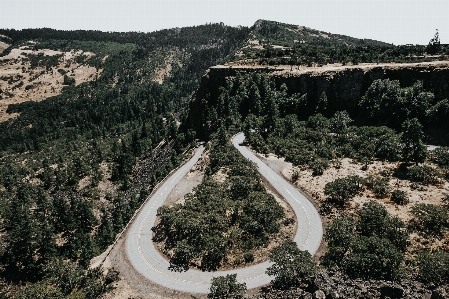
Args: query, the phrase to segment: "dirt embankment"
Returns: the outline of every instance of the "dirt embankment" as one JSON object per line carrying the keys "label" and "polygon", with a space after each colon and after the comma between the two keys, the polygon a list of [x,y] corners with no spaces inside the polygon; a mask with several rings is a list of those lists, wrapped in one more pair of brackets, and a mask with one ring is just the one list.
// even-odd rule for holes
{"label": "dirt embankment", "polygon": [[[84,82],[95,80],[100,75],[102,70],[98,70],[94,67],[83,63],[96,54],[95,53],[76,51],[64,52],[44,49],[36,51],[23,47],[12,49],[9,54],[0,58],[0,123],[19,115],[15,113],[9,114],[5,112],[10,104],[16,104],[28,101],[40,101],[53,96],[59,95],[66,84],[71,84],[78,85]],[[53,59],[51,66],[47,66],[45,62],[41,63],[41,61],[49,61]],[[70,80],[64,80],[65,76]]]}
{"label": "dirt embankment", "polygon": [[[117,299],[140,298],[152,299],[173,298],[192,298],[191,294],[184,293],[168,289],[152,282],[148,280],[135,270],[129,261],[127,257],[125,246],[126,233],[118,241],[105,261],[102,268],[106,274],[111,269],[116,269],[119,273],[119,279],[111,285],[113,289],[102,297],[104,299]],[[172,205],[178,202],[182,202],[184,196],[192,191],[194,187],[201,183],[204,174],[204,170],[207,164],[207,154],[203,154],[202,158],[198,161],[188,174],[183,177],[180,182],[169,195],[165,203],[167,205]],[[197,298],[206,298],[206,296],[199,296],[196,294]],[[93,259],[91,262],[95,262]]]}

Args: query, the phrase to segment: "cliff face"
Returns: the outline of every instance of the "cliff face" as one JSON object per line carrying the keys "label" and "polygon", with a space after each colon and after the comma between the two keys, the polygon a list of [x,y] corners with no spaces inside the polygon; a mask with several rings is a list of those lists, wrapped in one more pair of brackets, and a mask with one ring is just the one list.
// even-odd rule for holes
{"label": "cliff face", "polygon": [[231,79],[239,74],[246,74],[255,72],[268,74],[273,80],[278,88],[285,83],[289,93],[307,94],[308,103],[316,104],[324,92],[327,98],[327,108],[324,114],[331,117],[336,111],[347,110],[357,122],[358,108],[357,104],[374,80],[381,79],[399,80],[402,87],[412,86],[416,81],[422,81],[425,90],[432,91],[437,99],[449,98],[449,62],[444,62],[435,62],[411,64],[394,64],[343,66],[328,66],[313,68],[293,68],[289,66],[277,67],[225,66],[211,67],[203,77],[200,85],[191,101],[188,120],[188,124],[193,126],[198,133],[200,137],[205,137],[203,133],[201,101],[205,98],[209,103],[216,104],[219,93],[219,88],[226,85],[226,81]]}

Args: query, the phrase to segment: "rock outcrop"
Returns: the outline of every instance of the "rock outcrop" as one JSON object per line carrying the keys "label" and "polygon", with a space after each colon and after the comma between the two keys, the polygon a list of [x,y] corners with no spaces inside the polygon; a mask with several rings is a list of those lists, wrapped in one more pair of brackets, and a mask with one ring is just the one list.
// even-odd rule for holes
{"label": "rock outcrop", "polygon": [[285,83],[290,93],[306,94],[311,107],[315,107],[323,93],[327,98],[327,109],[322,113],[329,117],[337,111],[347,110],[357,122],[358,102],[375,79],[399,80],[402,87],[411,86],[417,81],[422,81],[424,89],[433,92],[437,99],[449,98],[449,61],[436,62],[401,64],[372,64],[348,66],[299,67],[285,66],[272,67],[252,66],[219,66],[211,67],[203,77],[199,87],[191,99],[190,108],[187,124],[194,128],[201,138],[207,137],[208,133],[203,130],[201,103],[205,99],[211,104],[217,104],[220,87],[226,86],[226,82],[240,74],[248,74],[256,72],[270,76],[278,87]]}
{"label": "rock outcrop", "polygon": [[325,298],[330,299],[343,298],[347,299],[358,298],[389,298],[393,299],[397,298],[422,299],[445,299],[449,298],[449,285],[441,286],[437,288],[425,285],[417,281],[403,280],[398,282],[379,280],[372,280],[352,279],[336,269],[327,272],[323,271],[312,277],[303,280],[300,288],[285,290],[275,290],[270,287],[266,288],[259,298],[273,299],[278,298]]}

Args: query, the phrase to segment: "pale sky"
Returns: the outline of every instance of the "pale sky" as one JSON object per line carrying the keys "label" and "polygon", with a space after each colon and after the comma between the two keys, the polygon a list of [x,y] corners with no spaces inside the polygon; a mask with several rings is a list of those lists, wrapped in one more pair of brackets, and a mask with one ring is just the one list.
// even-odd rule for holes
{"label": "pale sky", "polygon": [[439,28],[441,42],[449,44],[449,0],[274,0],[167,0],[163,1],[145,0],[0,0],[0,28],[12,28],[16,29],[45,27],[66,30],[74,30],[79,29],[109,31],[132,31],[149,32],[164,29],[222,22],[232,26],[251,26],[259,19],[263,19],[305,26],[318,30],[360,38],[368,38],[396,44],[427,44]]}

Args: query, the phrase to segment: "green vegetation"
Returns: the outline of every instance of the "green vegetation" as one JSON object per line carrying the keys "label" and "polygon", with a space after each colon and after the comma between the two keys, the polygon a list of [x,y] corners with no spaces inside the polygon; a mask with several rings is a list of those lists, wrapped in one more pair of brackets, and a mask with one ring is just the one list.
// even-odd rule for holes
{"label": "green vegetation", "polygon": [[[189,97],[197,87],[207,67],[225,62],[243,42],[249,32],[247,28],[231,28],[218,23],[202,26],[148,33],[106,33],[95,31],[59,31],[50,29],[0,30],[1,34],[11,37],[14,48],[24,46],[31,50],[48,49],[63,51],[91,51],[95,56],[78,56],[76,62],[101,69],[101,75],[92,81],[76,85],[72,77],[64,73],[64,88],[62,94],[37,102],[27,102],[9,106],[7,113],[20,113],[19,117],[0,123],[0,208],[3,236],[0,254],[0,279],[21,288],[27,285],[20,297],[38,293],[58,297],[97,298],[99,293],[88,295],[83,281],[88,281],[89,273],[85,270],[91,258],[99,254],[109,246],[147,196],[155,184],[181,162],[183,152],[196,143],[194,130],[178,131],[177,122],[185,120]],[[79,282],[72,282],[73,287],[58,287],[56,280],[48,278],[45,268],[52,261],[58,262],[67,261],[79,270]],[[46,67],[47,72],[55,68],[60,56],[26,55],[33,67]],[[171,72],[166,75],[162,83],[153,81],[158,70],[166,67],[167,61],[171,61]],[[100,294],[106,288],[103,283]]]}
{"label": "green vegetation", "polygon": [[98,269],[90,270],[86,270],[72,262],[53,260],[44,267],[44,278],[35,284],[29,284],[17,293],[14,298],[26,299],[39,298],[51,298],[55,299],[70,298],[81,298],[92,299],[97,298],[106,291],[104,277]]}
{"label": "green vegetation", "polygon": [[324,194],[328,196],[330,200],[334,201],[340,205],[344,205],[344,204],[355,196],[361,193],[366,188],[372,191],[377,198],[382,198],[387,197],[390,193],[388,183],[388,179],[380,177],[374,176],[368,176],[367,178],[363,178],[359,176],[353,176],[355,175],[341,178],[338,178],[330,182],[325,185]]}
{"label": "green vegetation", "polygon": [[432,161],[439,165],[440,167],[445,168],[449,168],[449,148],[447,147],[439,147],[441,148],[436,148],[431,157]]}
{"label": "green vegetation", "polygon": [[327,229],[325,235],[325,239],[328,243],[328,251],[324,257],[325,265],[337,265],[343,268],[347,274],[355,277],[385,279],[397,278],[400,273],[400,266],[404,257],[404,252],[408,243],[408,235],[405,224],[397,217],[390,216],[384,206],[373,201],[365,203],[359,213],[359,221],[347,216],[341,216],[335,219]]}
{"label": "green vegetation", "polygon": [[[339,178],[325,185],[325,194],[333,201],[341,205],[366,189],[370,190],[376,198],[389,198],[398,205],[407,204],[409,200],[406,192],[390,189],[389,183],[391,175],[399,179],[406,179],[414,183],[440,185],[445,174],[447,149],[443,147],[428,155],[424,142],[438,125],[441,131],[448,132],[442,117],[449,111],[445,109],[445,100],[437,99],[418,82],[409,87],[401,87],[398,81],[386,80],[375,80],[357,104],[361,114],[353,116],[345,111],[335,111],[329,108],[326,95],[322,95],[318,102],[310,100],[306,94],[291,94],[285,85],[275,85],[275,81],[260,73],[242,74],[237,72],[236,76],[220,87],[214,96],[214,90],[201,101],[201,123],[207,124],[197,132],[205,137],[223,124],[235,132],[243,128],[247,144],[260,153],[274,153],[301,168],[311,170],[314,175],[319,175],[329,167],[339,168],[342,158],[351,158],[362,165],[361,169],[366,171],[373,160],[396,162],[404,161],[391,173],[381,173],[383,177],[370,175],[365,178],[354,176]],[[380,279],[398,279],[406,272],[405,259],[408,243],[409,229],[426,230],[426,221],[421,214],[414,216],[416,225],[408,227],[399,218],[391,216],[381,204],[369,201],[359,212],[357,219],[347,216],[338,216],[327,229],[325,238],[328,243],[328,250],[323,261],[326,266],[336,265],[353,277]],[[427,157],[439,167],[425,163]],[[437,212],[435,219],[440,223],[442,218]],[[429,228],[437,225],[429,220]],[[293,180],[298,179],[298,173],[292,175]],[[445,223],[440,229],[445,229]]]}
{"label": "green vegetation", "polygon": [[420,231],[424,233],[432,235],[435,234],[442,234],[443,230],[449,228],[449,214],[446,208],[430,204],[419,203],[415,205],[411,208],[411,212],[414,217],[413,221],[414,226]]}
{"label": "green vegetation", "polygon": [[[256,73],[237,75],[197,93],[196,105],[189,111],[189,100],[201,82],[201,77],[210,66],[245,59],[261,65],[283,64],[317,66],[329,63],[357,64],[367,62],[413,62],[446,59],[449,52],[436,35],[427,46],[395,46],[371,40],[362,40],[274,22],[260,21],[252,29],[215,24],[147,33],[105,33],[97,31],[59,31],[50,29],[0,30],[12,44],[2,55],[22,46],[30,50],[84,51],[95,55],[79,55],[74,62],[101,70],[101,76],[81,85],[62,69],[57,69],[62,55],[26,54],[32,68],[46,68],[41,73],[57,71],[64,77],[62,94],[40,101],[9,105],[7,112],[21,115],[0,124],[0,215],[1,219],[0,262],[0,283],[15,286],[17,298],[97,298],[108,288],[100,271],[87,269],[90,259],[108,247],[159,181],[182,161],[184,153],[196,145],[196,138],[213,139],[210,149],[210,163],[203,181],[183,203],[158,210],[160,221],[154,228],[155,238],[169,253],[173,270],[182,271],[194,265],[203,270],[215,270],[225,263],[254,263],[258,248],[267,246],[283,225],[293,225],[294,219],[285,217],[283,209],[264,188],[254,166],[242,158],[227,142],[227,132],[245,131],[247,145],[262,153],[274,153],[319,177],[330,167],[340,167],[342,158],[351,158],[367,171],[373,160],[406,162],[393,173],[396,177],[427,185],[438,185],[449,178],[449,149],[443,146],[428,154],[423,142],[447,142],[449,103],[435,87],[419,81],[401,85],[397,80],[375,80],[363,87],[364,96],[353,102],[332,102],[329,94],[320,90],[316,99],[306,94],[293,93],[270,77]],[[363,205],[356,218],[349,216],[338,216],[326,230],[327,251],[323,261],[326,266],[337,265],[351,277],[393,279],[401,277],[408,237],[405,223],[387,213],[382,205],[372,201]],[[300,281],[316,273],[318,268],[308,252],[301,251],[293,241],[287,241],[272,250],[270,260],[274,263],[267,272],[274,277],[274,286],[283,289],[300,286]],[[341,205],[367,188],[378,198],[390,197],[398,205],[408,204],[408,196],[400,190],[391,191],[386,178],[375,176],[349,176],[327,183],[324,194]],[[447,207],[418,204],[410,208],[413,216],[409,228],[433,237],[443,235],[449,227]],[[448,278],[448,256],[446,251],[424,251],[415,259],[420,278],[427,283],[443,284]],[[247,288],[232,275],[213,279],[210,298],[241,298]],[[13,89],[22,86],[31,93],[35,86],[19,77],[6,79]],[[258,39],[262,48],[241,46],[249,39]],[[437,167],[423,164],[429,158]]]}
{"label": "green vegetation", "polygon": [[238,299],[243,298],[246,291],[246,283],[238,283],[236,279],[236,274],[229,274],[225,276],[213,277],[210,289],[210,293],[208,294],[208,298],[215,299]]}
{"label": "green vegetation", "polygon": [[361,192],[364,188],[364,181],[362,177],[356,176],[350,176],[343,178],[339,178],[332,182],[327,183],[325,187],[324,194],[328,196],[333,200],[337,201],[338,203],[342,204]]}
{"label": "green vegetation", "polygon": [[416,163],[416,165],[425,161],[427,155],[427,151],[425,146],[422,140],[424,136],[424,134],[422,130],[422,126],[419,122],[417,118],[410,119],[412,120],[407,119],[402,125],[403,129],[403,133],[401,139],[404,144],[403,155],[403,159],[407,162],[412,161]]}
{"label": "green vegetation", "polygon": [[420,253],[417,259],[418,263],[419,274],[422,280],[428,283],[433,283],[437,285],[441,285],[446,284],[449,279],[449,252],[441,250],[433,251],[434,252],[426,251],[420,252]]}
{"label": "green vegetation", "polygon": [[[277,233],[280,228],[280,223],[284,216],[284,210],[276,201],[272,195],[267,193],[253,164],[239,155],[236,149],[228,143],[225,137],[222,144],[214,140],[213,145],[210,150],[210,163],[202,183],[196,187],[193,193],[186,195],[184,204],[176,204],[172,207],[164,206],[158,210],[159,223],[152,229],[155,233],[154,240],[158,242],[164,242],[164,250],[174,250],[170,262],[174,270],[182,271],[188,269],[194,259],[200,259],[199,267],[203,270],[216,270],[223,262],[227,262],[231,256],[240,256],[244,252],[243,257],[246,262],[250,262],[255,258],[250,251],[262,246],[267,246],[273,234]],[[226,177],[223,182],[213,179],[216,174],[221,174]]]}
{"label": "green vegetation", "polygon": [[330,64],[334,63],[351,64],[355,65],[361,63],[418,62],[446,59],[449,54],[449,48],[433,41],[428,46],[414,45],[405,45],[397,46],[377,41],[366,39],[358,39],[347,36],[318,31],[310,28],[270,21],[260,20],[253,27],[252,34],[263,48],[249,47],[243,49],[241,55],[236,57],[235,60],[247,60],[262,65],[305,65],[309,66]]}
{"label": "green vegetation", "polygon": [[377,199],[378,198],[383,198],[387,197],[390,193],[390,189],[388,183],[389,179],[387,178],[375,176],[368,176],[364,181],[366,187],[373,192]]}
{"label": "green vegetation", "polygon": [[391,194],[391,200],[397,204],[400,205],[404,205],[408,203],[409,201],[409,199],[407,195],[404,191],[398,190],[393,190]]}
{"label": "green vegetation", "polygon": [[418,166],[413,166],[407,169],[407,174],[410,180],[410,181],[417,182],[427,185],[429,184],[433,184],[434,185],[439,183],[440,181],[439,179],[440,175],[438,170],[430,166],[426,165],[422,165]]}
{"label": "green vegetation", "polygon": [[[289,94],[284,84],[278,90],[267,76],[254,73],[250,75],[239,75],[224,88],[220,88],[218,99],[205,99],[201,105],[202,115],[201,123],[208,124],[199,135],[216,130],[222,123],[231,128],[243,127],[248,143],[256,150],[263,153],[273,152],[296,164],[310,167],[317,176],[340,158],[347,157],[356,159],[366,167],[374,159],[393,161],[402,160],[419,163],[423,162],[427,154],[423,141],[424,137],[423,128],[416,118],[408,119],[417,116],[427,123],[425,111],[433,110],[430,99],[424,108],[416,108],[416,113],[406,112],[413,105],[403,101],[409,98],[410,103],[422,103],[421,98],[429,93],[422,90],[422,85],[416,84],[410,89],[406,88],[401,91],[397,82],[387,81],[375,81],[371,87],[373,92],[368,91],[360,104],[366,113],[372,113],[372,122],[376,125],[386,125],[402,130],[402,134],[398,134],[394,130],[384,126],[377,127],[367,126],[358,127],[349,125],[352,121],[350,115],[343,111],[337,111],[330,119],[318,113],[312,115],[308,114],[313,103],[308,103],[307,95]],[[375,87],[379,84],[394,85],[400,90],[394,95],[394,101],[400,102],[402,106],[396,108],[382,107],[378,104],[374,105],[376,96],[390,105],[392,101],[385,98],[391,92]],[[399,95],[412,93],[417,97],[407,96],[402,100]],[[403,112],[404,118],[394,116]],[[378,114],[391,112],[391,116]],[[316,112],[323,103],[318,103]],[[374,89],[378,95],[373,95]],[[221,103],[216,105],[215,101]]]}
{"label": "green vegetation", "polygon": [[283,289],[287,289],[294,286],[299,286],[302,279],[312,276],[317,272],[318,268],[315,262],[309,252],[300,250],[295,242],[291,241],[286,241],[272,250],[270,254],[270,260],[273,264],[267,270],[267,274],[274,277],[273,285],[277,288]]}
{"label": "green vegetation", "polygon": [[442,176],[446,178],[446,180],[449,180],[449,148],[447,147],[441,147],[435,149],[431,156],[431,160],[435,163],[440,167],[442,171],[441,172]]}

